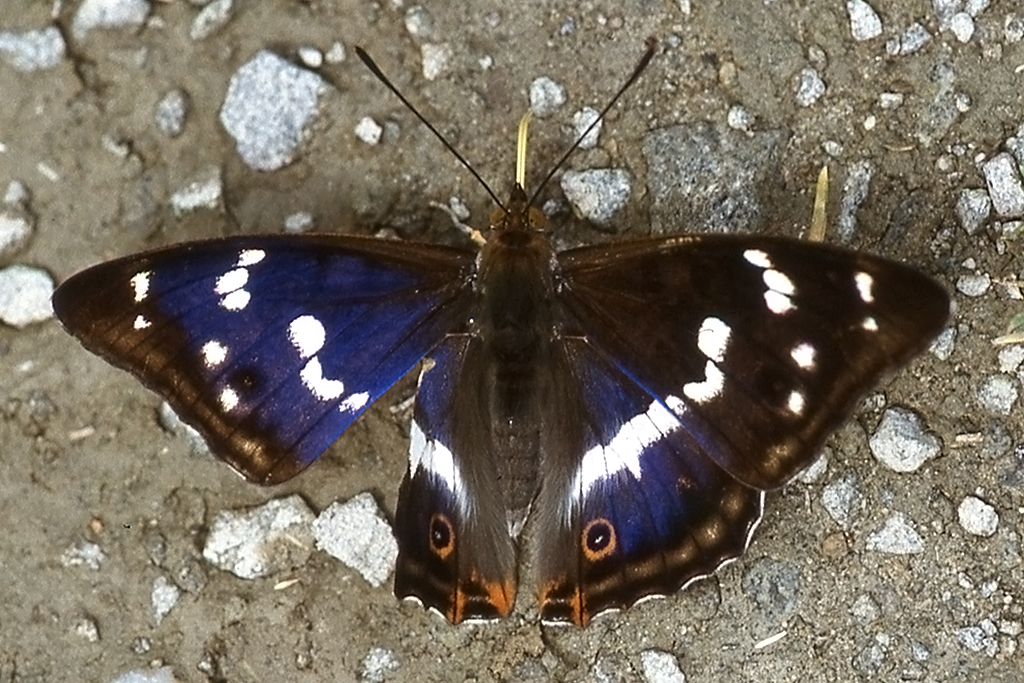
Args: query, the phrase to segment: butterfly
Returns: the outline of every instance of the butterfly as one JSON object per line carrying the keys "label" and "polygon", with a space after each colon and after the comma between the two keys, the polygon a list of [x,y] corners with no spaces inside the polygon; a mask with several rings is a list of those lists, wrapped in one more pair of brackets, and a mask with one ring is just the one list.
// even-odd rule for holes
{"label": "butterfly", "polygon": [[203,435],[214,452],[247,479],[266,486],[283,482],[306,468],[386,390],[420,366],[406,474],[400,486],[394,526],[399,546],[393,589],[398,597],[415,599],[454,622],[502,618],[512,612],[518,589],[517,560],[528,517],[540,617],[544,622],[586,624],[597,614],[627,607],[648,596],[670,594],[743,553],[761,516],[766,491],[782,486],[812,462],[826,438],[847,419],[858,400],[880,380],[922,352],[948,321],[951,301],[942,285],[912,267],[871,255],[806,241],[751,235],[682,235],[636,239],[557,252],[520,184],[516,184],[479,250],[342,235],[245,236],[181,244],[101,263],[69,278],[52,295],[56,317],[87,349],[139,377]]}

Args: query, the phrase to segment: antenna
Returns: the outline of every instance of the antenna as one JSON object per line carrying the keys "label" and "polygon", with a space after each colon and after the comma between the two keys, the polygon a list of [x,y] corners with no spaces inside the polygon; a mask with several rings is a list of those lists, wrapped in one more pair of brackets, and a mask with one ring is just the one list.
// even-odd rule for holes
{"label": "antenna", "polygon": [[479,174],[457,150],[417,109],[392,83],[384,74],[363,48],[356,46],[355,50],[358,56],[377,78],[397,96],[400,100],[440,141],[477,180],[484,188],[496,204],[504,210],[504,205],[494,192]]}
{"label": "antenna", "polygon": [[[492,199],[503,210],[507,210],[503,203],[480,175],[458,151],[418,110],[397,88],[384,74],[374,61],[363,48],[356,46],[355,50],[360,59],[381,82],[396,95],[399,99],[440,141],[473,176],[481,184]],[[598,116],[576,140],[553,167],[530,197],[527,206],[531,206],[543,188],[576,149],[587,135],[617,102],[624,93],[639,77],[654,56],[659,41],[652,36],[645,40],[645,51],[632,73],[601,111]],[[522,139],[517,149],[517,181],[521,183],[520,175],[525,176],[525,141]],[[520,123],[520,139],[525,138],[525,129],[529,119],[528,114]]]}
{"label": "antenna", "polygon": [[532,205],[545,185],[550,181],[558,170],[578,147],[590,131],[604,118],[607,113],[616,103],[628,88],[636,81],[652,59],[657,48],[658,42],[654,36],[649,36],[645,42],[645,52],[629,77],[586,130],[582,133],[551,169],[530,197],[527,205]]}

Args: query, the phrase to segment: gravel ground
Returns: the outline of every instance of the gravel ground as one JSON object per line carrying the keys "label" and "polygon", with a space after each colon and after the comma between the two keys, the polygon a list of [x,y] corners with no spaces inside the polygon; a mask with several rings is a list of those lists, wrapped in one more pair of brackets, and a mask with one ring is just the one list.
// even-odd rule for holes
{"label": "gravel ground", "polygon": [[[1022,681],[1024,436],[1018,404],[1024,346],[994,343],[1024,306],[1020,289],[1024,145],[1024,9],[1015,1],[775,0],[471,3],[350,0],[252,3],[123,0],[16,3],[0,19],[0,266],[0,375],[0,518],[0,681],[546,681],[889,681]],[[284,566],[264,577],[242,579],[204,558],[219,514],[282,499],[302,525],[337,502],[368,491],[389,520],[405,465],[412,376],[397,384],[305,474],[273,490],[250,486],[206,453],[160,410],[160,398],[87,353],[48,316],[50,284],[101,260],[187,239],[311,228],[459,244],[464,238],[434,204],[453,205],[479,227],[492,210],[487,195],[354,56],[353,46],[363,45],[502,196],[512,181],[515,125],[528,106],[536,112],[530,170],[535,182],[559,157],[585,107],[599,108],[629,73],[650,34],[662,40],[659,56],[605,122],[595,145],[572,156],[569,173],[543,192],[558,245],[567,246],[627,235],[712,229],[799,235],[810,217],[813,182],[821,165],[831,169],[828,240],[906,260],[946,282],[958,305],[953,323],[932,350],[871,394],[808,474],[768,498],[765,517],[746,556],[680,594],[599,619],[586,629],[540,627],[527,589],[510,619],[495,625],[454,627],[414,605],[398,603],[376,573],[387,551],[355,569],[303,540]],[[372,499],[354,504],[373,528]]]}

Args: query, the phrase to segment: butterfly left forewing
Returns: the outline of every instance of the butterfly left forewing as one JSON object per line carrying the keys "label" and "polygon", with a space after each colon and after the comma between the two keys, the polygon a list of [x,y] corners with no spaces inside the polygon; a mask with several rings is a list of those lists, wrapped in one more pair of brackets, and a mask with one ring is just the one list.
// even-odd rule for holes
{"label": "butterfly left forewing", "polygon": [[758,489],[780,487],[811,462],[824,439],[847,418],[857,400],[881,378],[923,351],[948,321],[950,301],[940,284],[910,267],[881,258],[819,244],[770,237],[706,235],[644,240],[607,247],[585,247],[560,254],[560,300],[565,319],[634,380],[677,415],[691,435],[732,477]]}
{"label": "butterfly left forewing", "polygon": [[465,278],[474,254],[448,248],[339,236],[243,237],[185,244],[106,262],[75,275],[60,286],[52,298],[57,317],[88,349],[132,373],[167,399],[181,417],[205,436],[213,451],[249,479],[266,484],[285,480],[315,460],[360,413],[412,367],[449,332],[463,323],[466,313]]}

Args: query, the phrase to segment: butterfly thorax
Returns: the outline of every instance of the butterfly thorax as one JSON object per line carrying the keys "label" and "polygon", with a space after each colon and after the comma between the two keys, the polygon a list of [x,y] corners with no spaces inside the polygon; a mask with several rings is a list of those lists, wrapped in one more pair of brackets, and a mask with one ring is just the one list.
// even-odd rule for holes
{"label": "butterfly thorax", "polygon": [[476,332],[481,342],[482,392],[483,407],[491,430],[491,446],[497,455],[501,492],[510,515],[510,526],[519,527],[537,490],[543,412],[548,405],[551,339],[554,322],[552,312],[553,286],[552,274],[553,252],[549,240],[537,228],[537,215],[527,208],[525,195],[517,187],[499,224],[493,226],[480,260],[478,310]]}

